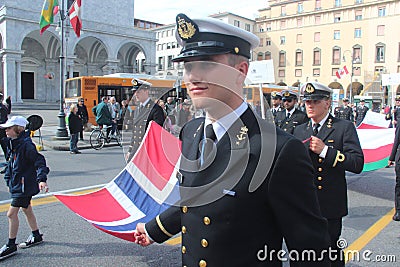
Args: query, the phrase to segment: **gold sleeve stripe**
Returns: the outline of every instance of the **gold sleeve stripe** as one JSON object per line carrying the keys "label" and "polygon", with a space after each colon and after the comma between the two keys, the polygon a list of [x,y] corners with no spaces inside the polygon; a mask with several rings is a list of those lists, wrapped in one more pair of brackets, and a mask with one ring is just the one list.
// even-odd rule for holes
{"label": "gold sleeve stripe", "polygon": [[339,162],[343,162],[345,159],[345,155],[343,154],[339,151],[338,150],[337,155],[334,162],[333,167],[336,167],[338,161]]}
{"label": "gold sleeve stripe", "polygon": [[165,228],[162,224],[160,220],[159,215],[157,215],[156,220],[157,224],[162,232],[169,237],[170,237],[174,236],[165,229]]}

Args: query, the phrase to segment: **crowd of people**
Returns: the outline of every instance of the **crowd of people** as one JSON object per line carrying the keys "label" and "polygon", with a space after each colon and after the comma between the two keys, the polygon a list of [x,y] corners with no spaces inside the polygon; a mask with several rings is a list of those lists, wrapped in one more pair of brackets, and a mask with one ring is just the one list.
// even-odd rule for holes
{"label": "crowd of people", "polygon": [[[177,14],[177,41],[183,48],[173,62],[183,62],[185,71],[184,80],[191,100],[168,97],[155,103],[149,95],[150,83],[136,79],[132,80],[135,107],[132,111],[128,101],[124,100],[119,104],[114,97],[103,96],[100,103],[92,109],[98,125],[107,126],[107,137],[112,137],[120,123],[127,119],[132,135],[126,159],[130,160],[140,145],[151,120],[173,133],[180,133],[182,159],[178,174],[182,199],[146,223],[138,223],[134,235],[138,244],[147,246],[155,242],[161,243],[182,232],[182,266],[281,266],[281,260],[278,253],[264,258],[256,257],[263,248],[280,252],[284,241],[288,250],[302,255],[311,250],[319,257],[290,259],[293,266],[344,266],[344,257],[338,241],[342,231],[342,218],[348,214],[346,172],[360,173],[363,168],[364,158],[355,127],[361,123],[369,109],[362,98],[357,108],[350,108],[347,98],[331,115],[332,89],[318,82],[308,82],[301,87],[302,104],[296,91],[286,90],[272,93],[272,111],[274,124],[255,115],[261,111],[257,104],[254,113],[244,100],[242,87],[249,68],[250,51],[259,45],[258,37],[249,32],[216,19],[208,18],[193,20],[183,14]],[[9,241],[0,249],[0,259],[13,255],[17,249],[15,242],[18,228],[18,212],[21,207],[33,232],[25,243],[19,244],[23,248],[42,243],[42,239],[30,203],[32,196],[47,188],[48,169],[44,157],[37,152],[31,140],[25,133],[26,119],[18,116],[0,123],[8,138],[7,153],[13,157],[8,162],[5,178],[13,199],[7,215],[9,219]],[[70,148],[72,154],[79,154],[77,143],[88,120],[88,113],[82,98],[77,105],[71,105],[69,114]],[[400,196],[400,165],[396,164],[396,197]],[[394,160],[400,141],[400,131],[396,131],[395,145],[389,163]],[[389,113],[396,122],[400,112],[400,96],[396,101],[398,107]],[[393,220],[400,220],[398,199]],[[238,229],[243,229],[245,241],[238,240]],[[20,182],[19,171],[24,175],[25,181]],[[252,188],[255,179],[259,185]],[[205,113],[197,114],[202,109]]]}

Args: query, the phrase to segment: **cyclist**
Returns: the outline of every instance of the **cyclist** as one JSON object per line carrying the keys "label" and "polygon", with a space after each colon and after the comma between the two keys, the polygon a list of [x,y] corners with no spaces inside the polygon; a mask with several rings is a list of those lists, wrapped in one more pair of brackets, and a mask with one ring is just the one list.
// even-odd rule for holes
{"label": "cyclist", "polygon": [[[101,100],[103,101],[96,106],[91,109],[93,113],[96,117],[96,122],[99,126],[101,130],[102,129],[104,124],[108,126],[112,125],[112,119],[111,114],[108,107],[108,97],[104,96],[103,96]],[[107,127],[107,140],[109,140],[109,134],[111,130],[111,127]]]}

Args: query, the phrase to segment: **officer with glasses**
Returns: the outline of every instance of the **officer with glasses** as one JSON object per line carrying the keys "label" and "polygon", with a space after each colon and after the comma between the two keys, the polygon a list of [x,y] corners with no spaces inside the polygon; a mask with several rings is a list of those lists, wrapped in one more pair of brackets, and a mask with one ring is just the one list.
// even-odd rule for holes
{"label": "officer with glasses", "polygon": [[293,134],[295,127],[304,123],[308,122],[307,114],[303,112],[296,108],[297,100],[298,99],[297,94],[293,91],[289,90],[285,90],[281,92],[282,97],[282,101],[284,109],[281,111],[277,112],[275,119],[275,123],[277,127],[291,134]]}

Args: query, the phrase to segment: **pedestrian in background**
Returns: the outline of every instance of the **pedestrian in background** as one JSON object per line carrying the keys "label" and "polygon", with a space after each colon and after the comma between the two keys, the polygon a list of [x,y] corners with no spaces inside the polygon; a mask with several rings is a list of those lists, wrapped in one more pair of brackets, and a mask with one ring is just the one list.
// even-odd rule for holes
{"label": "pedestrian in background", "polygon": [[84,99],[82,98],[80,98],[78,102],[78,113],[77,113],[80,118],[82,122],[82,126],[83,126],[81,131],[80,132],[80,140],[83,141],[84,139],[83,132],[86,127],[87,127],[88,119],[88,113],[86,105],[84,103]]}
{"label": "pedestrian in background", "polygon": [[115,137],[115,134],[117,126],[117,122],[120,118],[121,114],[120,113],[121,107],[120,109],[120,104],[117,102],[115,97],[111,97],[110,100],[110,110],[112,121],[111,137]]}
{"label": "pedestrian in background", "polygon": [[8,257],[14,255],[17,251],[16,239],[18,231],[19,225],[18,213],[21,208],[31,229],[32,233],[25,242],[19,244],[19,248],[26,248],[43,242],[42,234],[40,234],[36,219],[31,204],[32,197],[40,192],[40,190],[47,192],[48,188],[46,182],[49,169],[46,165],[46,161],[43,155],[38,152],[35,145],[30,138],[29,133],[25,128],[28,122],[23,116],[13,116],[5,124],[0,124],[0,128],[5,129],[9,142],[7,148],[10,154],[10,159],[8,162],[6,172],[4,178],[11,194],[12,201],[9,209],[7,213],[9,224],[9,241],[0,250],[0,260]]}
{"label": "pedestrian in background", "polygon": [[364,158],[356,130],[353,123],[349,121],[336,118],[329,113],[331,104],[332,89],[322,84],[315,82],[308,82],[302,88],[307,114],[310,119],[307,123],[299,126],[294,129],[294,135],[301,140],[309,151],[313,165],[315,170],[314,181],[317,187],[317,194],[322,214],[328,221],[328,228],[331,241],[331,248],[339,253],[331,254],[337,257],[337,261],[332,261],[332,266],[344,266],[344,258],[337,244],[342,230],[342,218],[348,214],[348,207],[346,177],[346,171],[357,173],[362,171],[364,162]]}
{"label": "pedestrian in background", "polygon": [[68,123],[70,134],[70,153],[73,154],[79,154],[81,153],[78,149],[77,145],[78,141],[78,136],[79,134],[82,130],[82,121],[78,114],[78,109],[77,105],[73,104],[70,107],[70,113],[68,119]]}

